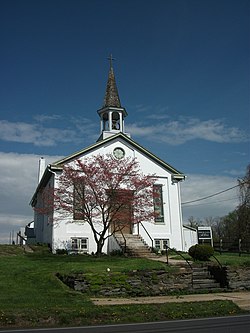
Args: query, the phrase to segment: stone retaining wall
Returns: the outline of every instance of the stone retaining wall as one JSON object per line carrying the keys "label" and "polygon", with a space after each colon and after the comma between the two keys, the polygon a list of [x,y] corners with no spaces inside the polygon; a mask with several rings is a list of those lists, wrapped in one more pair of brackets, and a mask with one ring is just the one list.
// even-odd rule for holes
{"label": "stone retaining wall", "polygon": [[[190,269],[180,268],[178,272],[173,272],[169,273],[164,270],[132,271],[134,272],[122,273],[108,272],[104,274],[87,274],[81,273],[69,275],[65,275],[57,274],[57,277],[74,290],[86,293],[93,296],[108,296],[112,297],[127,296],[135,297],[138,296],[161,296],[168,295],[174,292],[188,291],[192,291],[192,273]],[[235,268],[227,267],[228,286],[229,290],[250,290],[250,268]]]}
{"label": "stone retaining wall", "polygon": [[126,274],[120,273],[109,273],[96,276],[89,274],[76,274],[69,276],[56,275],[66,284],[77,291],[85,292],[85,293],[93,295],[106,296],[155,296],[166,295],[173,292],[191,289],[191,282],[192,276],[190,271],[182,268],[180,272],[172,273],[174,272],[169,273],[164,270],[138,271],[130,272]]}
{"label": "stone retaining wall", "polygon": [[250,290],[250,268],[237,268],[227,267],[227,271],[228,285],[229,289],[236,290]]}

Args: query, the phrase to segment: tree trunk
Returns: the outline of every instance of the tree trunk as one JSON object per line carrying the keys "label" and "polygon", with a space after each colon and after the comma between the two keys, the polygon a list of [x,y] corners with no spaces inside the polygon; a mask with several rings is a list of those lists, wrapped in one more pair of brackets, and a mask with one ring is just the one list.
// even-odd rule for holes
{"label": "tree trunk", "polygon": [[96,243],[97,245],[97,249],[96,254],[97,256],[101,256],[103,247],[104,245],[104,241],[101,237]]}

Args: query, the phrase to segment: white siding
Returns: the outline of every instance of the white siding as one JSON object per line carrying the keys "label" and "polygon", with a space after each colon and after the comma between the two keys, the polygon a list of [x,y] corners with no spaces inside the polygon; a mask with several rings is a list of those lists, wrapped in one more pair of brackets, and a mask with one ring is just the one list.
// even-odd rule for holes
{"label": "white siding", "polygon": [[[40,208],[43,207],[43,201],[41,192],[38,192],[37,197],[37,202],[35,206],[34,221],[34,229],[36,238],[36,242],[50,244],[48,245],[52,246],[53,223],[53,214],[41,214],[35,210]],[[54,175],[52,175],[50,179],[45,188],[46,192],[49,188],[53,188],[54,180]]]}
{"label": "white siding", "polygon": [[184,242],[184,252],[188,252],[189,248],[194,245],[197,244],[198,244],[198,238],[197,231],[194,229],[193,229],[183,226]]}
{"label": "white siding", "polygon": [[[115,147],[119,147],[123,148],[127,157],[129,156],[137,159],[144,174],[154,174],[157,179],[157,184],[162,184],[164,208],[164,224],[158,224],[146,221],[143,223],[148,232],[153,239],[169,239],[170,246],[180,250],[184,250],[183,233],[180,202],[179,183],[172,183],[171,177],[171,173],[165,170],[161,165],[156,163],[155,161],[126,143],[121,139],[116,139],[118,140],[106,143],[94,150],[82,156],[81,159],[99,154],[103,154],[103,155],[112,153]],[[88,252],[91,253],[96,251],[96,245],[90,227],[87,223],[79,225],[72,220],[74,219],[65,219],[60,218],[56,223],[56,219],[60,216],[56,215],[54,220],[53,237],[53,248],[54,252],[58,248],[62,248],[69,249],[72,237],[85,237],[89,240],[88,244],[89,244]],[[47,221],[42,221],[42,217],[38,217],[41,219],[37,225],[38,239],[48,242],[51,237],[51,230],[47,225]],[[139,233],[146,242],[151,246],[151,241],[144,229],[139,225]],[[115,249],[115,244],[110,239],[109,246],[109,250],[112,250],[113,245]],[[134,226],[134,234],[138,234],[138,226]],[[104,252],[107,252],[108,248],[108,242],[105,243]],[[44,237],[39,237],[41,233]]]}

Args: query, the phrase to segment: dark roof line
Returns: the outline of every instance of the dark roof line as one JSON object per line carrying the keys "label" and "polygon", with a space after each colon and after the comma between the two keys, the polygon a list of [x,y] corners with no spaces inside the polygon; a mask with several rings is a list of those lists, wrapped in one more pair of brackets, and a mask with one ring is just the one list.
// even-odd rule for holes
{"label": "dark roof line", "polygon": [[76,152],[52,164],[51,165],[52,168],[57,167],[59,167],[80,155],[84,153],[86,153],[96,148],[97,148],[105,143],[112,141],[119,137],[138,149],[138,150],[146,155],[152,159],[164,168],[174,174],[183,175],[184,177],[184,174],[173,167],[140,145],[123,133],[119,132],[120,133],[111,136],[94,144],[89,146],[82,150]]}
{"label": "dark roof line", "polygon": [[104,144],[112,141],[118,138],[120,138],[134,147],[147,156],[152,159],[158,164],[162,167],[167,170],[174,175],[183,179],[185,178],[185,175],[152,153],[145,148],[140,145],[123,133],[120,132],[117,134],[109,137],[85,148],[70,155],[47,166],[44,173],[42,178],[31,200],[30,204],[33,205],[37,194],[40,188],[45,185],[48,181],[53,171],[61,171],[65,163],[69,162],[75,159],[79,156],[83,154],[87,153],[95,149]]}

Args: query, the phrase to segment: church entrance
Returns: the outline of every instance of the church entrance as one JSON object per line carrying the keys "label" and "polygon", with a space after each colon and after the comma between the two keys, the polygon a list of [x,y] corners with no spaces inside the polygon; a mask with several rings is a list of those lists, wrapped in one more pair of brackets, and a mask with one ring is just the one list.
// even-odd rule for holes
{"label": "church entrance", "polygon": [[125,208],[124,206],[122,210],[121,218],[118,222],[118,228],[117,232],[119,233],[128,234],[132,234],[132,207],[131,202],[128,206],[127,204]]}
{"label": "church entrance", "polygon": [[116,233],[131,234],[132,234],[133,229],[132,220],[132,207],[133,191],[129,190],[119,190],[114,193],[113,192],[112,199],[116,202],[113,206],[113,220],[111,226],[111,231]]}

